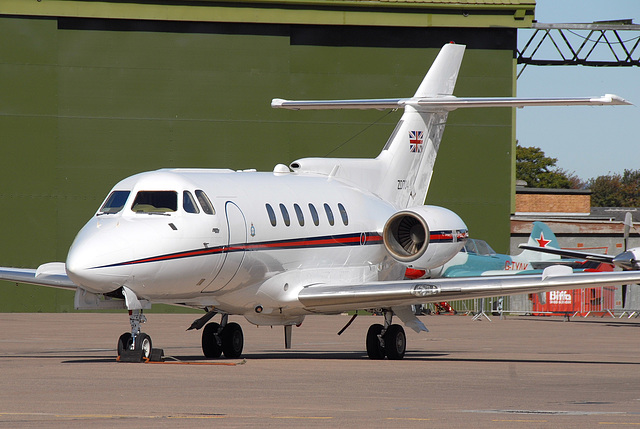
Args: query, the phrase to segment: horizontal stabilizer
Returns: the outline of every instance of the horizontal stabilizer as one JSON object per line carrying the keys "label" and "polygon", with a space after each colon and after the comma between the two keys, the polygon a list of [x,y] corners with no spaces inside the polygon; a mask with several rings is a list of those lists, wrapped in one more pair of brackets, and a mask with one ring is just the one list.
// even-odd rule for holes
{"label": "horizontal stabilizer", "polygon": [[506,97],[465,97],[461,98],[453,96],[435,97],[426,97],[351,100],[295,100],[273,99],[271,104],[272,108],[281,108],[293,110],[365,109],[395,109],[411,106],[421,111],[450,111],[462,108],[507,107],[552,106],[560,106],[583,105],[587,106],[606,105],[632,105],[628,101],[614,94],[606,94],[600,97],[554,98],[528,98]]}
{"label": "horizontal stabilizer", "polygon": [[613,255],[600,254],[578,251],[548,247],[542,247],[532,246],[524,244],[521,244],[517,247],[524,249],[545,253],[558,255],[567,257],[583,259],[607,263],[612,263],[614,258]]}
{"label": "horizontal stabilizer", "polygon": [[299,101],[276,98],[271,101],[271,108],[280,108],[292,110],[325,110],[348,109],[360,109],[364,110],[371,109],[395,109],[403,107],[407,101],[412,99],[403,99],[399,98],[391,99],[366,99],[344,100],[305,100]]}

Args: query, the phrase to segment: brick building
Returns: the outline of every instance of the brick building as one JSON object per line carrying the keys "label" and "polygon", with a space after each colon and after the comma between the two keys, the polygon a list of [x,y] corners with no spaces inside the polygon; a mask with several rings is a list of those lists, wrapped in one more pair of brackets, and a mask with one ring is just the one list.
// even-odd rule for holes
{"label": "brick building", "polygon": [[587,190],[527,188],[518,186],[516,189],[516,213],[521,215],[531,213],[535,214],[548,213],[555,215],[590,216],[590,197],[591,191]]}

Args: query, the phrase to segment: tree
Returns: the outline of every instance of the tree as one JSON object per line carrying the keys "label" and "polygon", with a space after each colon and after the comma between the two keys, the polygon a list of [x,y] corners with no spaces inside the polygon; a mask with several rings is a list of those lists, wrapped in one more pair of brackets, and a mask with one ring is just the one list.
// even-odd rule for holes
{"label": "tree", "polygon": [[516,151],[516,179],[526,181],[528,186],[536,188],[551,188],[574,189],[583,187],[584,183],[578,177],[573,174],[568,173],[556,166],[557,159],[545,156],[545,153],[539,147],[523,147],[517,144]]}
{"label": "tree", "polygon": [[591,200],[592,207],[636,207],[640,206],[640,170],[633,170],[625,169],[623,174],[612,174],[599,176],[595,178],[590,179],[587,184],[592,191]]}

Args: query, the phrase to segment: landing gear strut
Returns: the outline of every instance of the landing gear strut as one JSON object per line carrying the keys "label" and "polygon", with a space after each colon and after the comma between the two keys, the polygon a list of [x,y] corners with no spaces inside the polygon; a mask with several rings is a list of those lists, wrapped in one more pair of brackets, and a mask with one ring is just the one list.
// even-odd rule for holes
{"label": "landing gear strut", "polygon": [[202,346],[203,354],[209,358],[217,358],[223,353],[226,358],[233,359],[240,357],[242,353],[244,339],[242,329],[239,324],[234,322],[228,323],[228,315],[224,313],[220,324],[213,322],[208,323],[204,328],[202,335]]}
{"label": "landing gear strut", "polygon": [[366,340],[366,345],[368,357],[375,360],[382,360],[386,357],[391,360],[399,360],[404,357],[406,349],[406,336],[403,327],[397,324],[392,324],[393,311],[389,310],[385,310],[384,314],[385,318],[385,322],[384,326],[380,324],[375,324],[371,325],[367,333]]}
{"label": "landing gear strut", "polygon": [[152,344],[150,336],[141,332],[140,325],[146,322],[146,317],[141,310],[130,310],[129,315],[131,331],[123,334],[119,337],[117,344],[118,360],[132,362],[150,359],[152,352]]}

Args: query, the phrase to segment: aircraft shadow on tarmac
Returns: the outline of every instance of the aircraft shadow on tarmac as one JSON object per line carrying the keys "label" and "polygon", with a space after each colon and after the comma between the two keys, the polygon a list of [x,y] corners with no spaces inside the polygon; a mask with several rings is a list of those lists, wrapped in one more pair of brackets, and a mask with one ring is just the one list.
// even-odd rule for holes
{"label": "aircraft shadow on tarmac", "polygon": [[[345,351],[323,352],[301,351],[279,352],[249,353],[242,355],[241,360],[213,359],[208,359],[202,356],[187,355],[181,356],[164,356],[164,362],[171,363],[229,365],[248,362],[254,360],[356,360],[369,361],[366,352],[362,351],[351,352]],[[490,363],[503,364],[507,363],[518,364],[558,364],[581,365],[621,365],[640,366],[640,362],[591,360],[558,359],[550,358],[530,359],[512,358],[472,358],[466,357],[462,358],[454,357],[458,352],[419,352],[407,352],[403,361],[444,362],[477,363]],[[115,356],[104,356],[100,357],[92,356],[68,356],[60,363],[67,364],[117,363]],[[66,356],[11,356],[15,358],[64,358]]]}

